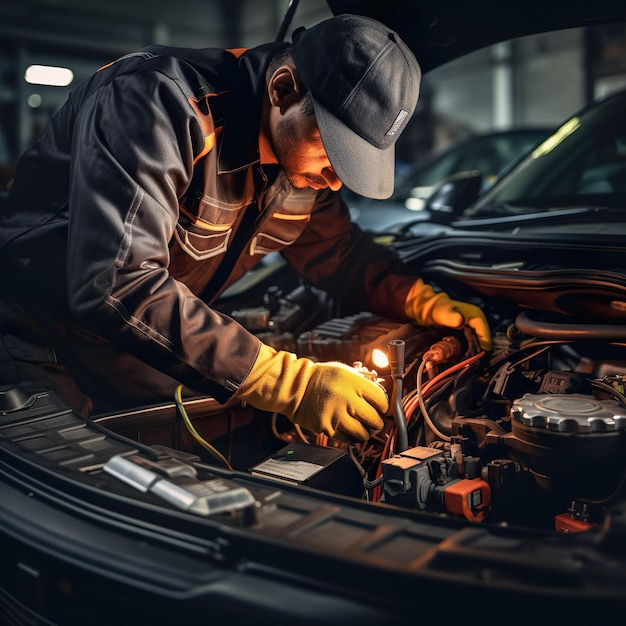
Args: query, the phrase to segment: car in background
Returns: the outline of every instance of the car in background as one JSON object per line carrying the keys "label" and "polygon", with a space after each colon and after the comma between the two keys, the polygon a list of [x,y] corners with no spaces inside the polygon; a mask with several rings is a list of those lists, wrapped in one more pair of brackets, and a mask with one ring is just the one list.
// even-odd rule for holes
{"label": "car in background", "polygon": [[427,220],[431,218],[429,211],[424,211],[426,199],[431,195],[437,184],[450,176],[464,172],[477,171],[481,173],[481,189],[486,189],[495,181],[498,175],[533,147],[553,129],[545,127],[530,127],[491,132],[468,137],[429,154],[402,169],[396,178],[394,193],[388,200],[376,201],[360,197],[344,191],[344,195],[353,220],[365,230],[374,231],[392,224],[399,225],[418,220]]}
{"label": "car in background", "polygon": [[571,117],[532,151],[509,176],[503,178],[470,207],[464,210],[463,217],[467,219],[477,219],[490,216],[515,216],[574,209],[591,210],[597,218],[596,228],[602,224],[602,209],[623,209],[626,195],[626,117],[622,114],[626,107],[626,91],[618,91],[591,104]]}
{"label": "car in background", "polygon": [[[471,328],[420,328],[351,309],[303,282],[273,255],[226,293],[218,305],[271,345],[320,360],[341,360],[383,385],[394,400],[383,430],[364,444],[348,446],[296,427],[279,414],[264,414],[234,400],[222,406],[211,397],[174,397],[171,402],[83,419],[47,390],[34,385],[0,388],[0,616],[6,624],[73,625],[211,623],[375,626],[423,621],[574,624],[622,623],[626,608],[626,201],[623,188],[624,100],[620,94],[573,116],[484,192],[480,175],[458,175],[441,183],[427,201],[433,210],[463,218],[379,229],[387,244],[437,289],[483,308],[493,331],[493,351],[483,352]],[[599,19],[626,20],[626,5],[575,2],[566,12],[546,2],[532,12],[528,4],[432,2],[328,2],[335,12],[362,10],[396,27],[419,55],[424,71],[471,49],[511,36]],[[398,444],[405,427],[408,447]]]}
{"label": "car in background", "polygon": [[[621,229],[626,201],[626,121],[622,113],[626,106],[626,89],[595,100],[565,121],[484,192],[472,180],[479,175],[456,176],[442,183],[425,203],[428,211],[453,216],[435,227],[436,232],[499,231],[531,232],[546,229],[586,232],[590,237],[599,234],[616,234]],[[420,220],[405,224],[404,232],[413,236],[433,231]]]}
{"label": "car in background", "polygon": [[484,188],[490,186],[504,169],[533,147],[553,129],[547,128],[519,128],[482,134],[466,138],[431,154],[420,160],[403,172],[396,182],[393,198],[397,200],[405,199],[408,208],[419,211],[420,205],[419,200],[425,200],[434,190],[435,185],[451,175],[466,171],[477,170],[481,173]]}

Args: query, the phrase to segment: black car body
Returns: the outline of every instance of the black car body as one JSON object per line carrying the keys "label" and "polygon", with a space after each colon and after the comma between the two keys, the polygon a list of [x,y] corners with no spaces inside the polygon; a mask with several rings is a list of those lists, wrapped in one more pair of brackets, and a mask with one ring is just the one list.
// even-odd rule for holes
{"label": "black car body", "polygon": [[[365,376],[379,377],[395,402],[386,430],[366,444],[350,448],[295,430],[282,416],[262,414],[235,401],[223,406],[211,398],[175,398],[169,403],[85,419],[62,404],[54,394],[35,385],[0,388],[0,616],[6,624],[181,624],[193,621],[212,623],[381,624],[428,620],[515,623],[620,623],[626,606],[626,396],[626,257],[624,199],[588,192],[584,204],[562,195],[557,202],[515,204],[505,193],[510,181],[534,165],[530,160],[519,165],[466,210],[463,221],[436,225],[436,233],[407,229],[390,237],[390,244],[432,284],[484,309],[494,332],[494,351],[485,355],[470,332],[399,324],[339,305],[297,280],[281,260],[271,257],[225,295],[219,305],[269,343],[317,358],[360,363]],[[369,13],[396,28],[415,48],[425,70],[476,47],[503,38],[584,23],[589,19],[625,20],[626,7],[615,3],[573,4],[568,13],[509,6],[473,4],[390,1],[381,10],[376,2],[328,2],[333,10]],[[401,377],[375,363],[375,351],[389,352],[392,346],[405,350]],[[398,449],[396,424],[403,416],[409,420],[409,448]],[[432,202],[457,197],[442,188]]]}

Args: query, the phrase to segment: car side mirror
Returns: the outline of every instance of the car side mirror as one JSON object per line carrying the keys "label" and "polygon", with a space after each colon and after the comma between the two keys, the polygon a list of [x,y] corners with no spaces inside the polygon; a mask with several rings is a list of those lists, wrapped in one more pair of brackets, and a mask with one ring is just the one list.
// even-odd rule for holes
{"label": "car side mirror", "polygon": [[479,197],[482,188],[483,180],[481,172],[477,170],[471,170],[454,174],[441,181],[426,201],[424,207],[430,214],[432,222],[449,223],[455,219]]}

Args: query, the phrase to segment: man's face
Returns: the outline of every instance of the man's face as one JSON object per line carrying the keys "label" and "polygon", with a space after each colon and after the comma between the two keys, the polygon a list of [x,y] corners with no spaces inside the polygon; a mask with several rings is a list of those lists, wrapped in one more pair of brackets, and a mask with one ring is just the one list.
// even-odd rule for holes
{"label": "man's face", "polygon": [[305,115],[299,102],[288,108],[276,123],[273,135],[273,148],[279,164],[282,168],[291,184],[296,188],[311,188],[316,190],[329,188],[336,192],[342,185],[331,166],[324,148],[314,115]]}

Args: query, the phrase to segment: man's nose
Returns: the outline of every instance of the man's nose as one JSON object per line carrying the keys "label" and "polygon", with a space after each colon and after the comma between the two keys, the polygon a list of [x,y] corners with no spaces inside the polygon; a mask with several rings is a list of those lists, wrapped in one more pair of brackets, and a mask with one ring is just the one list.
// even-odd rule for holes
{"label": "man's nose", "polygon": [[333,191],[338,191],[342,187],[342,183],[340,179],[336,175],[334,171],[331,167],[327,167],[322,170],[321,174],[325,181],[328,187]]}

